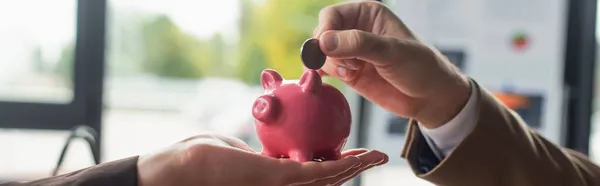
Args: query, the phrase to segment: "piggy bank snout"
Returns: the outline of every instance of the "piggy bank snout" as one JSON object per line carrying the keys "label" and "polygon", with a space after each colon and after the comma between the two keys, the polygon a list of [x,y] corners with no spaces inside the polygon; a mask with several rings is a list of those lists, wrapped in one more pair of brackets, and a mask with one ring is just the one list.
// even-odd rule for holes
{"label": "piggy bank snout", "polygon": [[252,113],[255,119],[256,119],[262,122],[266,122],[266,123],[275,121],[277,119],[279,107],[280,106],[276,98],[270,95],[263,95],[256,99],[256,100],[253,105],[253,108]]}

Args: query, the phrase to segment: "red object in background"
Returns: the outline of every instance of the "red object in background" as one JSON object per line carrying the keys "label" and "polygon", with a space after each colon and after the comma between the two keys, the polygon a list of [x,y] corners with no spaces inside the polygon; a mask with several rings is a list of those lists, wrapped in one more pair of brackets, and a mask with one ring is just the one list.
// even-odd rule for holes
{"label": "red object in background", "polygon": [[304,73],[298,82],[286,82],[279,73],[273,70],[267,69],[261,73],[261,82],[266,94],[259,97],[253,104],[252,113],[254,117],[258,136],[263,145],[263,155],[276,158],[289,158],[296,161],[303,162],[317,160],[327,161],[341,159],[341,150],[344,146],[350,133],[351,121],[351,114],[349,105],[343,94],[333,86],[323,83],[319,74],[314,70],[309,70]]}
{"label": "red object in background", "polygon": [[517,109],[525,109],[530,107],[530,104],[528,99],[524,96],[514,94],[504,93],[495,93],[494,95],[503,103],[509,108],[514,110]]}
{"label": "red object in background", "polygon": [[512,48],[517,51],[524,51],[530,44],[530,40],[528,36],[524,33],[518,33],[514,36],[513,37],[511,43],[512,44]]}

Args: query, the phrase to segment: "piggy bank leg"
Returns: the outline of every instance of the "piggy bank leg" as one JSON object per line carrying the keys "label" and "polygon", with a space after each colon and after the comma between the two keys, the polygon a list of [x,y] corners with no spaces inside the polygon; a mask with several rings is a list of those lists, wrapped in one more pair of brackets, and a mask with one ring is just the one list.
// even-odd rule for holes
{"label": "piggy bank leg", "polygon": [[337,160],[341,159],[341,153],[337,151],[328,151],[324,152],[321,152],[317,155],[322,158],[323,161]]}
{"label": "piggy bank leg", "polygon": [[313,153],[311,153],[307,151],[297,150],[291,150],[289,153],[290,160],[291,159],[295,161],[301,162],[305,162],[312,161],[313,159]]}
{"label": "piggy bank leg", "polygon": [[264,156],[275,158],[281,158],[281,155],[267,150],[263,150],[261,154]]}

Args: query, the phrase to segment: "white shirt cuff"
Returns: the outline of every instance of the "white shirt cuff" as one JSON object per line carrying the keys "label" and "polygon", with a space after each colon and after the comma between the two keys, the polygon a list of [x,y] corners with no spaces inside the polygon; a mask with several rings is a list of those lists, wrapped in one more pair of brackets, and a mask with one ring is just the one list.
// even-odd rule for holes
{"label": "white shirt cuff", "polygon": [[456,117],[438,128],[428,129],[418,125],[428,144],[434,153],[440,160],[449,155],[472,131],[476,125],[476,107],[479,100],[478,95],[478,89],[475,85],[471,85],[472,89],[470,97],[466,104]]}

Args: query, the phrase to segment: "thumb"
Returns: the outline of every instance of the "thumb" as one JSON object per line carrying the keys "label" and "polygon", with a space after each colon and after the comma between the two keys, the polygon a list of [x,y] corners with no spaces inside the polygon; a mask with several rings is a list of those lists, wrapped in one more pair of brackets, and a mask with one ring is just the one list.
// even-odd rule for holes
{"label": "thumb", "polygon": [[377,66],[387,66],[398,60],[404,53],[409,52],[402,49],[403,43],[398,39],[386,36],[381,36],[365,31],[353,29],[353,30],[334,31],[332,30],[324,32],[320,37],[320,46],[325,55],[329,57],[342,59],[355,58],[371,63]]}

